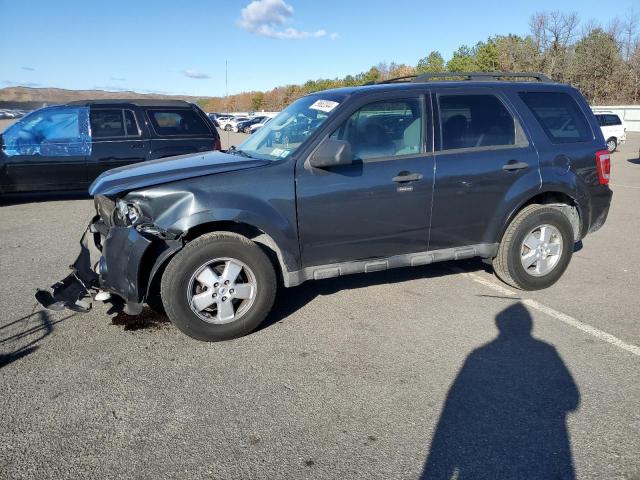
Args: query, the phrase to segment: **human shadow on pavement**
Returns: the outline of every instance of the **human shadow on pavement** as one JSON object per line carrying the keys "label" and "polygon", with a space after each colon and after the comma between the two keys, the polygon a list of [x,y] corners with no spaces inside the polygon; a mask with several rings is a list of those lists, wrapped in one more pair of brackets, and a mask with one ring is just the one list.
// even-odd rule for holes
{"label": "human shadow on pavement", "polygon": [[36,351],[39,347],[40,342],[54,331],[54,326],[76,315],[74,313],[55,321],[51,319],[47,311],[41,310],[13,321],[4,325],[0,326],[0,347],[3,351],[0,354],[0,369]]}
{"label": "human shadow on pavement", "polygon": [[576,410],[580,402],[580,394],[572,376],[554,347],[531,336],[533,321],[527,309],[518,302],[499,313],[495,319],[499,334],[497,338],[473,351],[468,357],[448,393],[422,473],[422,479],[575,479],[570,440],[566,423],[568,412]]}

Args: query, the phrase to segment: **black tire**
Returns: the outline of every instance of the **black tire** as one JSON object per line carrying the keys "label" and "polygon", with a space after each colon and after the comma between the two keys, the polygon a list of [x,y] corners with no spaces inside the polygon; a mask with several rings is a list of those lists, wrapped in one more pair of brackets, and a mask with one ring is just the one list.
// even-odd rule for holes
{"label": "black tire", "polygon": [[[243,336],[256,329],[265,318],[272,308],[277,287],[276,273],[271,262],[264,252],[252,241],[238,234],[227,232],[215,232],[201,236],[187,244],[169,263],[162,277],[161,286],[161,294],[166,313],[172,323],[184,333],[195,339],[205,341],[221,341]],[[256,296],[249,309],[237,320],[224,324],[212,324],[201,319],[191,308],[187,290],[189,282],[196,270],[208,261],[215,258],[229,258],[239,260],[251,269],[256,279]]]}
{"label": "black tire", "polygon": [[617,142],[616,138],[612,137],[607,140],[607,149],[609,153],[612,153],[616,151],[617,147]]}
{"label": "black tire", "polygon": [[224,130],[228,132],[232,130],[232,126],[228,124],[226,125]]}
{"label": "black tire", "polygon": [[[499,247],[497,256],[493,260],[494,271],[501,280],[514,287],[524,290],[537,290],[546,288],[557,282],[566,269],[572,257],[574,242],[573,228],[568,218],[558,208],[542,205],[529,205],[521,210],[512,221],[505,232]],[[550,272],[542,276],[535,276],[526,271],[521,261],[521,249],[526,236],[534,229],[542,225],[550,225],[555,227],[559,232],[562,238],[562,251],[556,264]]]}

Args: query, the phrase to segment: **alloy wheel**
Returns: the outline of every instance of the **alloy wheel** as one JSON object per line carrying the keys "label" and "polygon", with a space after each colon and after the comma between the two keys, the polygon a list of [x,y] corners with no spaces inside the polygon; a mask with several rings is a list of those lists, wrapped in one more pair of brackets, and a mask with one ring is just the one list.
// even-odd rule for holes
{"label": "alloy wheel", "polygon": [[257,283],[255,275],[247,265],[237,259],[229,258],[216,258],[204,264],[195,271],[188,284],[187,295],[191,309],[197,316],[207,323],[220,324],[226,324],[239,320],[249,311],[255,300],[257,291]]}

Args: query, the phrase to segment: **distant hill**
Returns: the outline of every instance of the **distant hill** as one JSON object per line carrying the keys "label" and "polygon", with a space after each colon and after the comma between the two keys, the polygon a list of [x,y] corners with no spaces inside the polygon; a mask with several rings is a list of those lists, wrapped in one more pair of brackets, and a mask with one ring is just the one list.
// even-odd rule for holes
{"label": "distant hill", "polygon": [[7,87],[5,88],[0,88],[0,104],[7,108],[19,108],[19,105],[62,104],[78,100],[101,99],[132,99],[136,98],[184,100],[194,103],[200,100],[207,99],[206,97],[154,94],[144,94],[131,91],[117,91],[117,92],[101,90],[71,90],[56,88]]}

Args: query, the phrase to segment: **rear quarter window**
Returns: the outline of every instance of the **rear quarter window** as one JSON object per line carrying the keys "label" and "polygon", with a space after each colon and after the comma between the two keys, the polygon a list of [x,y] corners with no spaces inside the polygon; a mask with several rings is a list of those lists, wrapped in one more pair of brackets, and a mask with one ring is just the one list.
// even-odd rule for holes
{"label": "rear quarter window", "polygon": [[201,117],[194,111],[190,109],[156,109],[147,111],[150,120],[155,132],[159,135],[166,136],[182,136],[205,135],[210,136],[211,132]]}
{"label": "rear quarter window", "polygon": [[556,144],[585,142],[592,141],[594,137],[588,122],[585,116],[574,99],[569,94],[561,92],[520,92],[520,97],[536,118],[552,143]]}

